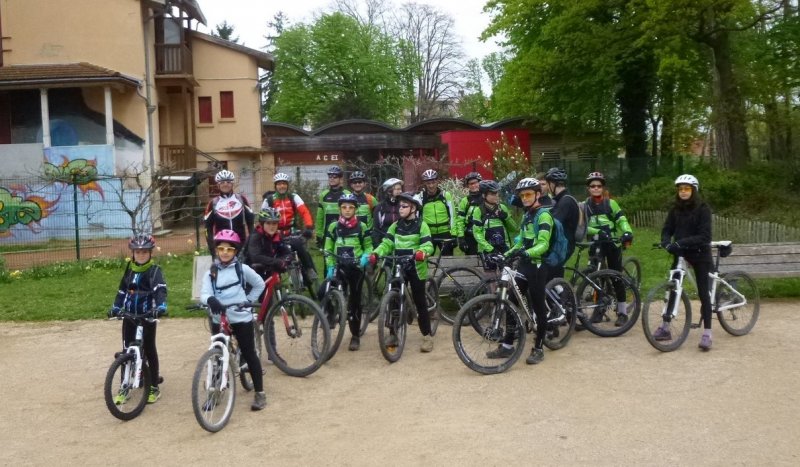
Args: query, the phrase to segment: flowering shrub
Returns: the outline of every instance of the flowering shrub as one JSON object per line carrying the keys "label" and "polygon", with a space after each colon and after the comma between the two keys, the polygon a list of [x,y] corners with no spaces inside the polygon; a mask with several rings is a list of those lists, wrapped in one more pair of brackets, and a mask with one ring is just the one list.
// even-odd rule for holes
{"label": "flowering shrub", "polygon": [[520,145],[516,135],[511,143],[502,131],[499,140],[486,140],[492,152],[493,164],[493,171],[495,179],[499,181],[504,180],[511,174],[510,180],[512,179],[516,180],[525,176],[533,176],[535,172],[535,166],[533,158],[526,155]]}

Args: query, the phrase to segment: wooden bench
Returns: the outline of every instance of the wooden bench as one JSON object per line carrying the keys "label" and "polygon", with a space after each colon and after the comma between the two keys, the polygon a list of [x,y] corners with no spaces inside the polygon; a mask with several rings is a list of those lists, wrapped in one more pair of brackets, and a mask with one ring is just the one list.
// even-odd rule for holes
{"label": "wooden bench", "polygon": [[736,270],[743,271],[755,278],[800,277],[800,243],[735,244],[734,242],[732,252],[728,257],[720,258],[719,272],[724,272]]}
{"label": "wooden bench", "polygon": [[[477,255],[471,255],[467,256],[449,256],[451,257],[442,256],[440,260],[439,268],[436,272],[437,277],[441,275],[441,269],[445,268],[464,267],[470,267],[474,269],[483,276],[484,273],[482,265]],[[480,283],[475,276],[470,274],[460,273],[457,271],[452,274],[453,279],[463,286],[476,286]],[[429,263],[428,268],[429,277],[433,277],[435,265]],[[443,281],[443,287],[446,287],[447,281]],[[433,256],[431,259],[435,260],[437,256]],[[439,291],[444,292],[445,290]]]}

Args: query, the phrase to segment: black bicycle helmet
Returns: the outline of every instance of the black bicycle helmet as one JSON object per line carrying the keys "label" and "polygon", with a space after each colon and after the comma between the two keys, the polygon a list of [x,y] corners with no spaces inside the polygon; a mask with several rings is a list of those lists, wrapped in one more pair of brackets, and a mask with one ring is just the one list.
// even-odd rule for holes
{"label": "black bicycle helmet", "polygon": [[545,180],[551,182],[567,182],[567,173],[562,169],[558,167],[551,167],[545,175]]}
{"label": "black bicycle helmet", "polygon": [[349,203],[354,205],[357,209],[358,205],[358,200],[354,194],[350,193],[346,193],[341,195],[338,200],[338,205],[340,206],[345,203]]}
{"label": "black bicycle helmet", "polygon": [[597,171],[589,173],[586,179],[586,183],[587,185],[591,183],[592,181],[596,180],[602,182],[604,186],[606,182],[604,176],[601,172]]}
{"label": "black bicycle helmet", "polygon": [[258,222],[278,222],[280,219],[280,214],[278,210],[272,207],[268,207],[261,210],[258,214]]}
{"label": "black bicycle helmet", "polygon": [[335,175],[340,177],[343,176],[343,170],[338,166],[332,166],[327,170],[327,175]]}
{"label": "black bicycle helmet", "polygon": [[129,242],[129,248],[132,250],[152,250],[155,246],[155,240],[151,235],[147,234],[139,234],[132,237]]}
{"label": "black bicycle helmet", "polygon": [[501,188],[497,182],[493,180],[484,180],[480,182],[479,187],[480,193],[485,194],[489,192],[498,193]]}
{"label": "black bicycle helmet", "polygon": [[480,173],[476,172],[470,172],[464,177],[463,182],[463,186],[467,187],[471,180],[475,180],[482,181],[482,177]]}
{"label": "black bicycle helmet", "polygon": [[366,180],[366,176],[364,172],[360,171],[355,171],[350,174],[349,179],[350,182],[357,181],[362,181]]}

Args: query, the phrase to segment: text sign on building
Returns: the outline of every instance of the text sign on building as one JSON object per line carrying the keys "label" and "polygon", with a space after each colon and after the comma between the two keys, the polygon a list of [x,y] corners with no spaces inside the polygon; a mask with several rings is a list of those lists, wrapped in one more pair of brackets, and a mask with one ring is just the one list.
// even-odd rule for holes
{"label": "text sign on building", "polygon": [[334,151],[306,151],[304,152],[282,152],[274,154],[278,165],[312,165],[339,164],[345,162],[342,153]]}

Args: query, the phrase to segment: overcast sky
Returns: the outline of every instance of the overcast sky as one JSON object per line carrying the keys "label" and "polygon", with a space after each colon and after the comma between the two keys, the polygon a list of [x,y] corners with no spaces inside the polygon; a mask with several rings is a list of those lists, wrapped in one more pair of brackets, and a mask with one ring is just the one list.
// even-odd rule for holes
{"label": "overcast sky", "polygon": [[[200,25],[199,30],[207,33],[213,31],[216,25],[225,21],[234,26],[234,37],[239,35],[239,43],[255,49],[262,49],[266,44],[266,26],[278,11],[283,11],[292,24],[311,21],[313,13],[327,8],[330,4],[330,0],[291,0],[287,1],[265,0],[197,0],[207,20],[207,29]],[[490,17],[481,11],[487,0],[420,0],[415,3],[432,5],[454,18],[456,32],[462,41],[466,55],[471,58],[480,58],[492,52],[501,50],[492,40],[484,43],[478,40],[478,36],[488,26]],[[406,0],[394,0],[398,6]]]}

